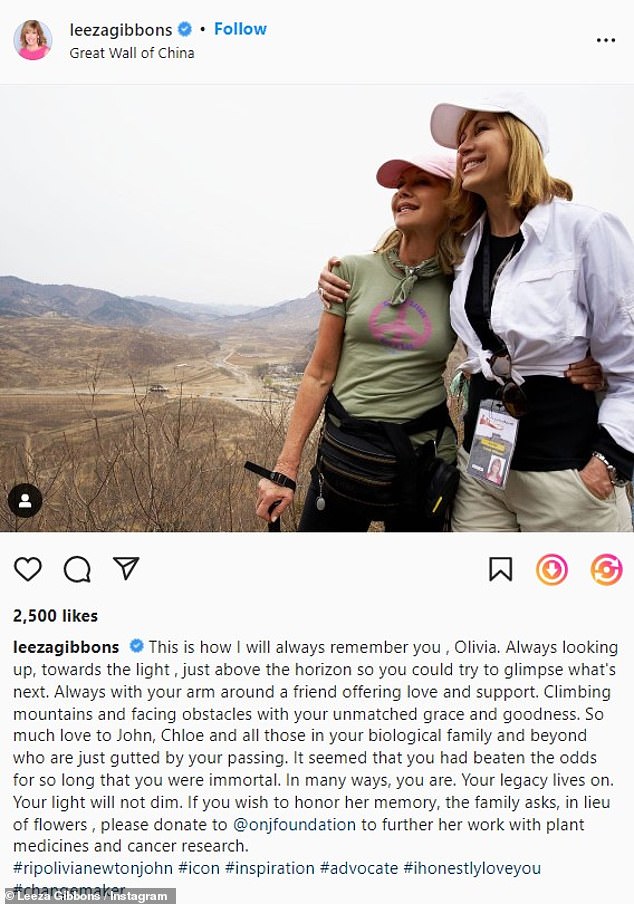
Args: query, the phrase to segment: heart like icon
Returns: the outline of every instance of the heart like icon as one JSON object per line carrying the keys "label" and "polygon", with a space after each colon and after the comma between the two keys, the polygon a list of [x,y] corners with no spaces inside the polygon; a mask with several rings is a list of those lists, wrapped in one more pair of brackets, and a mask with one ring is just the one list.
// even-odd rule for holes
{"label": "heart like icon", "polygon": [[16,571],[24,580],[29,581],[33,579],[42,569],[42,562],[36,557],[27,558],[21,557],[14,561],[14,567]]}

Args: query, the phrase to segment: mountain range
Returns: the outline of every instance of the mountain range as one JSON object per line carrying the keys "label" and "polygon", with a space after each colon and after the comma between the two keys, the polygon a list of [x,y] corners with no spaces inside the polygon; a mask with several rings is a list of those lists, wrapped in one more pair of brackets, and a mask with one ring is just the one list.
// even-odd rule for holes
{"label": "mountain range", "polygon": [[71,285],[47,285],[34,283],[12,276],[2,276],[0,280],[0,318],[64,318],[95,326],[145,328],[156,332],[181,333],[201,332],[222,335],[231,332],[253,329],[258,334],[272,332],[293,335],[309,334],[316,329],[321,311],[321,307],[315,293],[262,308],[232,308],[226,305],[193,304],[154,296],[123,297],[103,290]]}

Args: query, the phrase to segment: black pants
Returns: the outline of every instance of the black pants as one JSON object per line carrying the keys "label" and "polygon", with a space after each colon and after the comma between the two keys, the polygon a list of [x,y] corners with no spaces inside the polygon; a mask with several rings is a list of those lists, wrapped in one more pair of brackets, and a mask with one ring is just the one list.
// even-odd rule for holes
{"label": "black pants", "polygon": [[322,512],[318,510],[316,504],[319,493],[319,484],[314,468],[298,528],[299,532],[366,532],[373,521],[383,521],[386,531],[397,532],[441,532],[444,526],[444,518],[427,519],[424,515],[420,507],[412,506],[397,507],[386,510],[375,509],[360,503],[354,503],[324,489],[325,508]]}

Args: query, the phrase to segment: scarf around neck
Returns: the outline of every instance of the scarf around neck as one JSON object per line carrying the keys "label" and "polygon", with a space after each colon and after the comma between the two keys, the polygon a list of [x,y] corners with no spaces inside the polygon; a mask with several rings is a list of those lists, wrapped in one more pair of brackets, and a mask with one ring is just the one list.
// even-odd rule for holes
{"label": "scarf around neck", "polygon": [[442,270],[436,256],[432,257],[415,266],[404,265],[400,260],[396,249],[390,249],[387,253],[387,257],[392,267],[404,274],[394,291],[390,304],[394,307],[405,302],[409,296],[415,283],[422,278],[430,278],[442,274]]}

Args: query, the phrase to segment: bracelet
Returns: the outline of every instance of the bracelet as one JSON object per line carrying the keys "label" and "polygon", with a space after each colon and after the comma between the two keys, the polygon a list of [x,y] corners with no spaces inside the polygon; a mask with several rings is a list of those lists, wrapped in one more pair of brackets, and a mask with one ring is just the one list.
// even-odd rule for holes
{"label": "bracelet", "polygon": [[260,476],[270,480],[281,487],[291,489],[293,492],[296,491],[297,486],[296,482],[286,475],[277,471],[272,471],[250,461],[245,461],[244,468],[253,472]]}
{"label": "bracelet", "polygon": [[628,480],[620,476],[615,466],[609,462],[609,460],[601,453],[593,450],[592,456],[603,463],[607,470],[610,481],[613,486],[622,487],[628,483]]}

